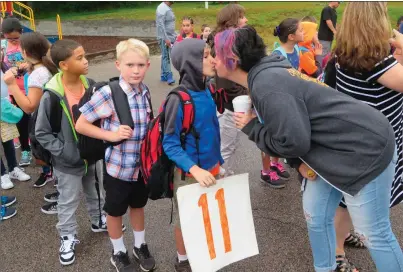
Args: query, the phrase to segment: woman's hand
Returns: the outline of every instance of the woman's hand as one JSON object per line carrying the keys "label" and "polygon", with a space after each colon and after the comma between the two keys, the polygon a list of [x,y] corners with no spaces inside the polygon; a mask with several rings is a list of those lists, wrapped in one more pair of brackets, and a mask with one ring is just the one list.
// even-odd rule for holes
{"label": "woman's hand", "polygon": [[256,117],[257,116],[253,113],[246,113],[248,114],[242,113],[236,113],[235,111],[234,116],[234,118],[235,124],[238,129],[243,129],[250,121]]}
{"label": "woman's hand", "polygon": [[315,172],[309,167],[304,163],[302,163],[299,167],[298,172],[305,178],[312,181],[316,179],[317,176]]}

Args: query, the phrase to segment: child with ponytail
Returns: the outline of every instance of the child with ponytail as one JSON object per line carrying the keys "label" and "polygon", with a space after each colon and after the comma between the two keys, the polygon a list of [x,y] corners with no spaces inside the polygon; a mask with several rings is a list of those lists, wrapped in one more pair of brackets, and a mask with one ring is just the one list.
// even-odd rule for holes
{"label": "child with ponytail", "polygon": [[[47,55],[50,47],[50,43],[45,36],[37,32],[31,32],[21,35],[20,41],[23,59],[30,65],[31,74],[29,75],[27,84],[28,90],[27,95],[21,92],[20,88],[16,81],[16,69],[11,69],[7,71],[4,77],[4,81],[8,86],[9,94],[13,96],[16,103],[25,113],[30,114],[34,112],[38,108],[40,100],[43,94],[43,88],[44,86],[58,70],[51,60]],[[35,183],[33,187],[42,187],[49,181],[53,180],[49,166],[43,166],[43,172]],[[28,127],[24,128],[28,130]]]}

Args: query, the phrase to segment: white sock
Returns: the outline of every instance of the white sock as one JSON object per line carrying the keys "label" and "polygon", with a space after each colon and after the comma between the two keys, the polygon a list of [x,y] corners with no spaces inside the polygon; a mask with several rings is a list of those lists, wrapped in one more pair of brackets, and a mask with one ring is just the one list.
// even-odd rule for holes
{"label": "white sock", "polygon": [[126,253],[127,251],[125,245],[124,246],[123,236],[117,239],[114,239],[110,238],[111,241],[113,246],[114,252],[114,254],[116,254],[120,251]]}
{"label": "white sock", "polygon": [[133,229],[134,239],[134,245],[136,248],[140,248],[143,243],[145,243],[145,230],[141,231],[134,231]]}
{"label": "white sock", "polygon": [[182,262],[188,260],[187,255],[182,255],[177,252],[179,262]]}

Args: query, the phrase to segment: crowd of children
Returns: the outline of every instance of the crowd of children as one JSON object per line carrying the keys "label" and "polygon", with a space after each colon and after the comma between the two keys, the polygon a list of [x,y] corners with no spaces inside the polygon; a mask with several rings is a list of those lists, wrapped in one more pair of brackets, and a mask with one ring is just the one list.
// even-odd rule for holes
{"label": "crowd of children", "polygon": [[[385,4],[347,4],[343,20],[336,35],[338,43],[326,68],[321,62],[324,48],[318,38],[318,25],[314,17],[308,16],[302,19],[288,18],[275,27],[273,34],[280,39],[274,46],[272,55],[267,56],[266,47],[253,27],[248,26],[244,7],[230,3],[217,14],[217,24],[214,30],[203,23],[200,36],[195,33],[193,18],[183,16],[180,34],[174,39],[172,33],[161,33],[160,47],[168,61],[162,68],[162,80],[173,84],[170,61],[181,76],[178,84],[192,101],[195,113],[190,133],[184,134],[183,119],[186,114],[179,96],[170,93],[163,104],[164,118],[162,146],[167,158],[174,163],[173,190],[176,255],[175,272],[191,272],[181,231],[176,193],[179,187],[196,182],[206,188],[216,183],[216,179],[233,174],[233,159],[242,130],[262,151],[261,180],[273,188],[284,188],[290,175],[278,158],[287,158],[291,167],[296,168],[303,179],[303,203],[316,271],[359,272],[345,256],[344,243],[369,249],[379,271],[390,271],[385,268],[393,265],[393,271],[403,271],[403,255],[390,227],[389,208],[403,201],[401,181],[402,169],[402,78],[402,64],[403,36],[395,30],[395,39],[367,45],[366,53],[358,56],[353,54],[362,46],[359,29],[367,29],[375,17],[380,26],[364,38],[369,42],[381,37],[389,40],[387,10]],[[150,53],[146,43],[132,38],[121,42],[116,47],[116,67],[121,76],[101,85],[86,77],[89,67],[83,46],[72,40],[59,40],[52,45],[39,32],[23,33],[19,19],[9,17],[2,22],[1,97],[1,140],[8,167],[8,173],[1,159],[1,188],[5,191],[14,187],[12,180],[27,181],[31,178],[20,166],[30,165],[33,158],[30,147],[43,171],[33,186],[39,189],[51,181],[57,181],[57,192],[45,195],[45,200],[50,203],[41,208],[43,212],[58,215],[57,229],[60,239],[59,258],[61,265],[69,265],[75,262],[75,247],[79,243],[76,213],[83,190],[92,232],[108,232],[112,247],[110,262],[119,271],[132,271],[134,267],[123,239],[123,216],[128,213],[134,238],[132,253],[143,272],[156,269],[156,262],[148,247],[145,234],[145,209],[150,194],[140,165],[141,147],[154,116],[151,100],[152,91],[143,82],[150,65]],[[100,158],[89,160],[84,154],[80,142],[84,136],[106,144]],[[235,113],[232,100],[241,95],[250,95],[254,106],[254,115]],[[15,197],[2,194],[0,201],[0,219],[5,220],[16,215]],[[216,102],[206,83],[212,77],[216,89],[222,89],[226,95],[223,113],[217,113]],[[350,230],[353,225],[346,209],[348,207],[353,221],[374,243],[364,243],[360,236]],[[124,98],[128,113],[122,115],[115,105],[118,95]],[[50,155],[50,162],[42,160],[36,149],[36,142]],[[370,13],[360,19],[361,28],[355,28],[354,18],[364,8]],[[21,147],[21,162],[17,165],[14,141],[18,136]],[[171,12],[170,2],[160,4],[157,14]],[[331,205],[325,216],[315,216],[323,205]],[[375,200],[367,202],[366,195],[374,191],[379,193]],[[348,141],[352,137],[361,138],[353,132],[360,131],[366,141]],[[376,92],[378,99],[368,98],[363,89]],[[369,211],[379,206],[379,216],[370,216]],[[378,232],[368,227],[383,223]],[[336,233],[330,223],[336,215]],[[339,91],[335,92],[316,78],[322,78],[327,85]],[[380,190],[379,183],[384,180],[387,186]],[[318,193],[329,196],[315,200]],[[394,55],[390,55],[391,43],[395,48]],[[365,221],[360,214],[361,210],[367,215]],[[325,129],[333,132],[334,136],[324,133]],[[401,17],[396,27],[403,27]],[[391,250],[381,250],[387,244]],[[364,106],[358,99],[374,108]],[[359,167],[354,164],[358,161],[363,164]],[[331,166],[335,159],[338,167]],[[381,52],[383,57],[373,58]]]}

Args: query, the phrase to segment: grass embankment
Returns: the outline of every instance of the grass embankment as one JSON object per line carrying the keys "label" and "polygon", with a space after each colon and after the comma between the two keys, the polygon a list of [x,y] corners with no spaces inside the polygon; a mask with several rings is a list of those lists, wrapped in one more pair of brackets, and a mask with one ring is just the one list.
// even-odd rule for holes
{"label": "grass embankment", "polygon": [[[273,35],[273,28],[277,25],[284,19],[289,17],[300,18],[308,15],[315,16],[319,21],[322,8],[327,5],[327,2],[238,2],[246,8],[246,15],[249,21],[248,24],[253,25],[264,39],[268,46],[272,45],[276,39]],[[142,7],[104,10],[93,12],[67,13],[67,14],[60,13],[62,20],[100,20],[111,19],[134,20],[155,20],[155,15],[156,7],[160,2],[150,5],[146,5]],[[195,23],[195,32],[199,33],[201,25],[206,23],[214,27],[217,13],[225,5],[219,4],[210,4],[208,11],[204,7],[204,2],[177,2],[172,6],[176,17],[176,26],[179,30],[182,16],[189,16],[193,18]],[[388,6],[392,25],[394,28],[398,17],[403,15],[403,2],[389,2]],[[340,22],[345,5],[343,2],[337,10],[338,14],[338,22]]]}

